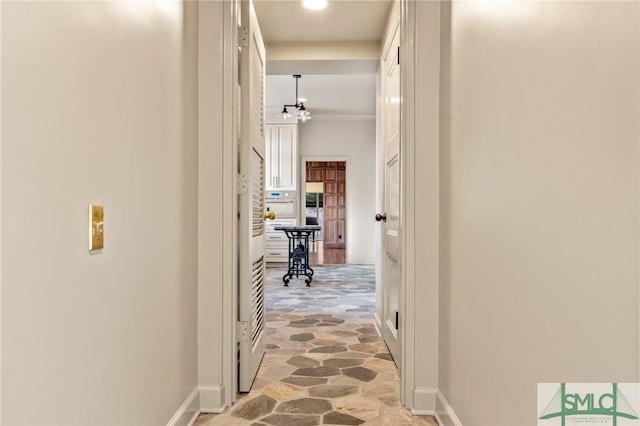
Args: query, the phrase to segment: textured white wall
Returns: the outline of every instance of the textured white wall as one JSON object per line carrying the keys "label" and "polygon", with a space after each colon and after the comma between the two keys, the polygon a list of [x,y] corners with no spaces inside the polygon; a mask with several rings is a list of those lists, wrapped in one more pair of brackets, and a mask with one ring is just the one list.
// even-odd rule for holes
{"label": "textured white wall", "polygon": [[440,388],[464,425],[536,425],[536,383],[541,382],[638,382],[638,271],[639,11],[638,2],[587,2],[453,1],[449,31],[444,31],[443,58],[443,135],[441,146],[441,201]]}
{"label": "textured white wall", "polygon": [[[196,386],[196,250],[197,126],[195,39],[183,31],[194,26],[196,15],[183,13],[182,2],[6,2],[2,4],[2,386],[2,424],[117,424],[121,425],[166,424]],[[90,202],[105,205],[105,249],[100,253],[87,253],[87,206]]]}
{"label": "textured white wall", "polygon": [[[335,156],[348,157],[347,166],[347,237],[347,263],[373,264],[375,260],[375,185],[375,165],[376,127],[375,120],[312,120],[299,126],[300,144],[300,157],[317,156],[326,157]],[[304,170],[304,165],[301,166],[301,174]]]}

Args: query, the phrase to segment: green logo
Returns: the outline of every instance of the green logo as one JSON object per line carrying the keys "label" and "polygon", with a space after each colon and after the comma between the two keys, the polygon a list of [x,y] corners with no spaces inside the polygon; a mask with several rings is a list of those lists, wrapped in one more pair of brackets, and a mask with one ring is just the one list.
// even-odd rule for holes
{"label": "green logo", "polygon": [[[611,383],[611,391],[594,390],[594,384],[574,384],[571,392],[567,391],[567,383],[560,383],[557,391],[539,416],[539,420],[559,418],[561,426],[565,426],[568,418],[572,424],[580,424],[607,423],[611,420],[613,426],[617,426],[619,418],[638,420],[638,416],[631,404],[621,391],[617,383]],[[538,422],[539,425],[548,424],[544,422]],[[606,421],[602,416],[610,417]]]}

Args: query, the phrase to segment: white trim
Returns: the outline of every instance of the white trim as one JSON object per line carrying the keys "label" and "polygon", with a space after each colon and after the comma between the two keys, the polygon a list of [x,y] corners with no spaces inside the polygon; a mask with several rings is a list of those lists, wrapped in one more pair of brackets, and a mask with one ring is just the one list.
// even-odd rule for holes
{"label": "white trim", "polygon": [[311,110],[312,114],[312,119],[316,121],[367,121],[376,120],[376,115],[360,114],[362,115],[354,114],[345,114],[341,115],[331,114],[314,114]]}
{"label": "white trim", "polygon": [[435,417],[439,425],[444,426],[463,426],[462,424],[456,415],[452,407],[448,402],[440,390],[438,390],[437,393],[436,406],[436,410]]}
{"label": "white trim", "polygon": [[400,331],[401,357],[400,382],[400,402],[409,409],[413,408],[412,392],[415,386],[416,333],[415,294],[415,271],[416,267],[415,254],[415,234],[416,230],[415,217],[416,164],[415,151],[416,141],[414,123],[415,116],[414,97],[415,84],[414,62],[415,4],[413,0],[400,0],[400,7],[400,91],[402,100],[400,106],[400,131],[401,137],[400,157],[401,165],[400,223],[401,231],[401,280],[400,301],[401,323]]}
{"label": "white trim", "polygon": [[[639,195],[636,206],[640,213],[640,174],[636,174],[636,187]],[[640,138],[637,143],[637,148],[636,161],[640,161]],[[638,327],[638,352],[640,355],[640,327]],[[638,299],[637,301],[640,307],[640,281],[638,281]],[[637,242],[640,235],[640,228],[637,228],[636,234],[635,236]],[[640,84],[636,94],[638,100],[640,97]],[[637,263],[637,269],[636,273],[640,273],[640,263]],[[636,20],[638,25],[640,23],[640,15],[637,15]],[[640,214],[636,218],[636,226],[640,220]],[[640,371],[640,357],[638,357],[638,368]],[[640,41],[640,38],[636,38],[636,42]]]}
{"label": "white trim", "polygon": [[[401,106],[403,120],[401,124],[405,139],[403,164],[411,167],[402,174],[404,202],[402,206],[404,219],[402,248],[403,252],[402,283],[400,309],[404,314],[402,330],[400,396],[402,404],[411,409],[413,390],[415,385],[416,335],[416,317],[415,294],[416,264],[414,251],[416,224],[415,200],[406,198],[414,193],[416,188],[415,151],[417,140],[415,133],[416,109],[412,102],[403,102]],[[223,391],[228,395],[226,399],[221,401],[220,409],[224,408],[222,402],[229,404],[235,401],[236,380],[233,376],[237,369],[235,349],[235,327],[237,292],[237,281],[234,273],[223,273],[222,292],[224,313],[222,317],[222,347],[223,358],[220,366],[223,370],[224,383],[229,385]],[[417,0],[397,0],[401,6],[401,47],[404,70],[400,80],[406,80],[401,89],[402,96],[412,100],[416,97],[411,91],[417,87],[414,81],[417,71],[413,62],[417,47],[414,42],[415,22],[411,13],[415,11]],[[223,20],[225,24],[223,92],[223,99],[236,98],[237,66],[237,49],[227,41],[231,34],[235,38],[236,30],[229,24],[237,22],[236,8],[238,0],[225,1]],[[230,201],[235,212],[236,197],[227,198],[229,192],[235,188],[235,174],[232,167],[238,162],[229,160],[229,152],[236,150],[235,125],[233,118],[237,112],[237,102],[228,103],[222,102],[225,107],[220,113],[225,130],[222,142],[224,155],[220,161],[223,165],[222,178],[226,190],[224,201]],[[227,248],[224,253],[223,269],[232,272],[237,264],[236,241],[233,231],[237,229],[236,219],[227,215],[229,203],[222,203],[223,209],[221,223],[224,230],[223,241]],[[200,180],[199,184],[210,188],[211,183]],[[201,262],[213,261],[199,254]],[[427,367],[437,372],[436,364]],[[438,323],[428,325],[437,329]],[[207,190],[201,186],[201,192]],[[437,316],[437,311],[430,314]],[[229,260],[232,255],[233,261]]]}
{"label": "white trim", "polygon": [[167,426],[183,426],[193,424],[194,420],[200,412],[199,407],[199,390],[196,386],[184,402],[178,409],[174,415],[167,424]]}
{"label": "white trim", "polygon": [[[401,215],[403,222],[403,268],[402,272],[403,292],[401,296],[404,312],[402,341],[403,353],[401,399],[409,409],[413,409],[411,398],[414,394],[414,389],[434,389],[438,387],[439,325],[439,213],[440,206],[439,154],[440,24],[441,3],[415,0],[401,0],[401,62],[402,66],[401,83],[401,129],[403,133],[404,191],[401,197]],[[419,365],[420,375],[415,373]]]}
{"label": "white trim", "polygon": [[[374,315],[374,324],[380,338],[381,337],[382,337],[381,329],[382,325],[382,322],[380,317],[378,314],[378,312],[375,312]],[[377,293],[376,295],[376,299],[378,297]]]}
{"label": "white trim", "polygon": [[218,166],[221,150],[215,146],[217,140],[221,139],[222,107],[219,100],[214,98],[210,93],[218,93],[222,71],[218,65],[220,61],[215,59],[216,49],[222,55],[221,49],[214,41],[222,36],[221,25],[221,5],[213,2],[198,2],[198,145],[198,327],[198,385],[202,385],[220,382],[220,335],[219,329],[221,322],[219,303],[215,299],[217,287],[222,281],[218,271],[222,268],[221,257],[216,242],[220,231],[215,221],[205,220],[207,209],[220,204],[218,196],[222,189],[215,184],[221,181],[221,174]]}
{"label": "white trim", "polygon": [[436,400],[438,389],[431,387],[416,387],[413,392],[413,403],[411,412],[416,415],[435,415],[436,411]]}
{"label": "white trim", "polygon": [[201,413],[201,411],[199,410],[197,410],[187,425],[188,426],[194,426],[198,419]]}
{"label": "white trim", "polygon": [[[274,61],[316,61],[365,60],[376,61],[379,53],[379,42],[363,41],[347,42],[343,41],[333,42],[269,42],[265,44],[269,53],[269,60]],[[298,72],[304,74],[310,74],[305,71]]]}
{"label": "white trim", "polygon": [[187,425],[188,426],[194,426],[196,423],[201,413],[201,411],[199,410],[197,410]]}
{"label": "white trim", "polygon": [[234,124],[236,87],[233,78],[236,74],[236,57],[235,38],[237,34],[235,23],[237,0],[220,2],[202,1],[198,3],[198,230],[198,383],[200,391],[200,407],[213,412],[219,411],[235,400],[236,380],[235,324],[237,316],[236,307],[236,264],[237,260],[235,235],[236,223],[235,171],[233,167],[236,149]]}
{"label": "white trim", "polygon": [[[0,225],[0,302],[2,299],[3,294],[2,291],[2,254],[2,228]],[[2,174],[1,172],[2,166],[1,156],[2,148],[2,138],[0,137],[0,220],[2,216],[2,191],[1,178]],[[2,366],[2,319],[2,303],[0,303],[0,366]],[[2,368],[0,368],[0,425],[2,422],[2,382]],[[0,97],[1,99],[2,87],[1,78],[0,81]],[[0,117],[2,117],[1,110],[2,112],[2,102],[0,102]],[[0,136],[2,135],[1,129],[2,125],[2,120],[0,120]],[[0,2],[0,16],[2,11],[2,2]],[[1,65],[2,59],[0,54],[0,70],[2,69]],[[2,26],[0,18],[0,35]]]}
{"label": "white trim", "polygon": [[222,237],[223,259],[223,280],[221,285],[223,306],[222,313],[222,357],[220,365],[222,372],[222,387],[224,399],[219,402],[222,408],[235,402],[238,388],[238,358],[236,328],[238,316],[239,281],[238,274],[239,266],[238,243],[238,198],[236,193],[237,183],[238,145],[239,101],[239,64],[237,23],[239,18],[239,0],[224,1],[223,14],[224,33],[223,42],[223,76],[222,80],[223,106],[223,137],[221,141],[223,155],[221,159],[223,172],[223,197],[222,201],[223,217],[223,233]]}
{"label": "white trim", "polygon": [[200,413],[210,413],[219,414],[223,412],[229,404],[225,403],[225,390],[224,386],[198,386],[199,391]]}
{"label": "white trim", "polygon": [[382,339],[382,334],[381,321],[379,317],[376,312],[376,314],[374,314],[374,326],[376,330],[378,337]]}

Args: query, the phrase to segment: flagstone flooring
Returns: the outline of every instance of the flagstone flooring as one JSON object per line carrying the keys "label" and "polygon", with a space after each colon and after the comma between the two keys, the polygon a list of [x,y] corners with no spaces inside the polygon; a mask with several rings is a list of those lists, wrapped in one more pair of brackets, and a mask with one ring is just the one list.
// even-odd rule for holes
{"label": "flagstone flooring", "polygon": [[195,426],[270,426],[357,425],[383,426],[420,425],[437,426],[433,417],[412,416],[399,402],[399,379],[397,369],[385,344],[378,336],[373,321],[373,314],[375,310],[374,271],[373,266],[314,266],[315,272],[311,287],[307,287],[303,279],[294,279],[284,288],[281,277],[286,271],[282,268],[267,268],[266,309],[267,349],[251,391],[240,395],[237,403],[219,415],[200,415]]}

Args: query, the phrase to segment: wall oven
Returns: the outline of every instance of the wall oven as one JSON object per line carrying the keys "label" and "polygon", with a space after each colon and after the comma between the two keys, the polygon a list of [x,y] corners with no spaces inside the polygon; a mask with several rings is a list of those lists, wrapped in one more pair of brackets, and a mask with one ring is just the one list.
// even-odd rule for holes
{"label": "wall oven", "polygon": [[297,202],[297,191],[267,191],[265,194],[265,203],[267,212],[276,212],[276,219],[293,219],[297,218],[298,209]]}

